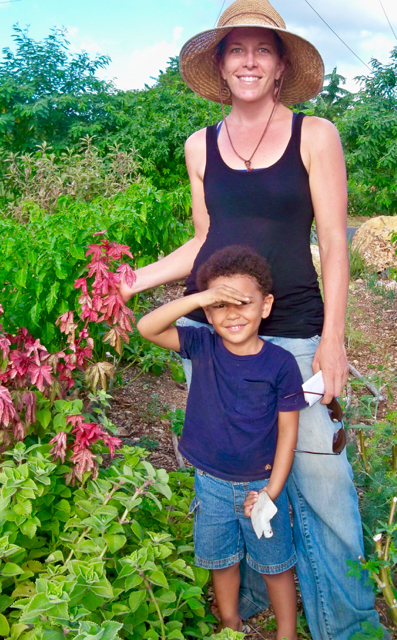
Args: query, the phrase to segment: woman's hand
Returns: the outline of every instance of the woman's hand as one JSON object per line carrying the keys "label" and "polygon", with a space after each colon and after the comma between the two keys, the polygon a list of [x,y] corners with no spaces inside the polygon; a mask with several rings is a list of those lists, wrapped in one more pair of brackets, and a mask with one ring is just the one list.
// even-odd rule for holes
{"label": "woman's hand", "polygon": [[124,302],[127,303],[136,292],[137,294],[140,290],[137,284],[137,279],[134,283],[132,287],[128,286],[123,276],[121,283],[119,285],[115,285]]}
{"label": "woman's hand", "polygon": [[232,287],[225,285],[218,285],[216,286],[196,294],[197,299],[201,307],[217,306],[229,304],[241,306],[251,301],[240,292]]}
{"label": "woman's hand", "polygon": [[349,368],[345,348],[343,342],[336,338],[335,339],[322,337],[313,359],[312,368],[314,374],[321,370],[323,374],[325,393],[320,403],[327,404],[331,402],[332,398],[340,396],[348,378]]}

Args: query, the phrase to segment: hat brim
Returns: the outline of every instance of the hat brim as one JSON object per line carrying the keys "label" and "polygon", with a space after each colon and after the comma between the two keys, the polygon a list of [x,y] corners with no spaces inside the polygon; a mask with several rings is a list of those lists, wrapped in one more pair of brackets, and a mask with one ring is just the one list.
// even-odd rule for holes
{"label": "hat brim", "polygon": [[[235,28],[246,27],[256,27],[265,28],[278,33],[284,44],[288,63],[284,76],[280,97],[280,101],[287,106],[307,101],[317,95],[322,90],[324,79],[324,65],[320,54],[312,44],[303,38],[282,28],[260,24],[243,24],[224,27],[219,27],[199,33],[187,41],[180,52],[179,65],[182,78],[195,93],[214,102],[220,102],[219,93],[219,78],[217,62],[214,55],[217,44],[230,32]],[[232,104],[231,99],[224,99],[224,104]]]}

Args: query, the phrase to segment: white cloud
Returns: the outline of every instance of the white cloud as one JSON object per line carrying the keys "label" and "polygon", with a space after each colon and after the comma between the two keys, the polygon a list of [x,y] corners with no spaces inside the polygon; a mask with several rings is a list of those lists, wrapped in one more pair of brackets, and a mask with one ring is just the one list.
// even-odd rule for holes
{"label": "white cloud", "polygon": [[71,42],[70,50],[75,53],[79,52],[84,51],[94,55],[102,52],[102,47],[93,39],[89,36],[85,35],[81,35],[78,27],[74,26],[66,26],[67,34],[67,39]]}
{"label": "white cloud", "polygon": [[178,26],[173,29],[172,41],[163,40],[152,45],[141,49],[135,49],[129,56],[127,60],[123,59],[113,61],[108,68],[106,75],[114,77],[116,86],[120,89],[124,90],[131,89],[142,89],[145,84],[152,85],[154,80],[159,74],[160,70],[165,70],[169,58],[178,55],[181,47],[180,40],[183,31],[182,27]]}

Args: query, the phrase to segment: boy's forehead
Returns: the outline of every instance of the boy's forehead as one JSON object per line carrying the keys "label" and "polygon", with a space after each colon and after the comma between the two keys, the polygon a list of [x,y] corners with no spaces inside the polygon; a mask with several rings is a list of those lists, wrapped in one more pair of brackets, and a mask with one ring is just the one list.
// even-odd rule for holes
{"label": "boy's forehead", "polygon": [[223,284],[234,288],[242,292],[253,295],[253,294],[259,291],[259,288],[256,279],[250,276],[244,274],[242,275],[237,274],[232,276],[219,276],[208,282],[209,288]]}

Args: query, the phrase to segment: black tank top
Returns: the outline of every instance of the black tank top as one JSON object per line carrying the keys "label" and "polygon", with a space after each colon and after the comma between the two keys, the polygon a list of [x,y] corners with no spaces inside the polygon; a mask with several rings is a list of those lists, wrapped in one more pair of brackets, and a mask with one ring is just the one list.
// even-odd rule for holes
{"label": "black tank top", "polygon": [[[226,165],[219,152],[217,141],[217,125],[208,127],[206,133],[206,167],[204,177],[205,201],[210,219],[210,224],[207,237],[196,258],[191,273],[187,279],[185,296],[197,292],[196,279],[197,268],[217,250],[233,244],[248,245],[266,258],[272,270],[274,303],[270,316],[261,322],[259,335],[299,338],[307,338],[321,333],[323,324],[323,304],[310,250],[310,237],[313,213],[308,174],[301,158],[300,150],[301,130],[304,114],[298,114],[294,120],[291,137],[283,155],[278,161],[269,167],[248,172],[233,169]],[[191,319],[207,322],[202,308],[188,314]]]}

